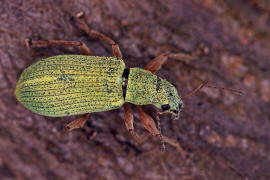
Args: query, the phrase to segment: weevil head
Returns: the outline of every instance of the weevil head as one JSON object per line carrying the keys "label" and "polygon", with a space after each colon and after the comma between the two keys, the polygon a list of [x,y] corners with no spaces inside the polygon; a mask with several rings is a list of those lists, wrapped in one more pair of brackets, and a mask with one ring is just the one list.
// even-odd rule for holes
{"label": "weevil head", "polygon": [[183,102],[179,96],[176,87],[169,82],[163,79],[158,77],[156,91],[157,89],[156,96],[156,102],[154,105],[161,109],[164,113],[168,113],[172,115],[174,118],[178,118],[181,110],[183,107]]}
{"label": "weevil head", "polygon": [[169,82],[157,76],[149,71],[139,68],[130,68],[130,72],[128,78],[128,83],[126,91],[125,101],[138,105],[143,105],[152,104],[163,111],[162,113],[167,113],[172,114],[176,119],[178,116],[180,111],[183,106],[183,103],[181,99],[178,94],[176,87]]}

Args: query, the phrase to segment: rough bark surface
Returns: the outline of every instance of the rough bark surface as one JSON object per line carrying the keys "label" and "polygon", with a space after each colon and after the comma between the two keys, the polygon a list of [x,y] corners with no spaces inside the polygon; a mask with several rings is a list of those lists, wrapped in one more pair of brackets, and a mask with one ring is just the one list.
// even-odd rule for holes
{"label": "rough bark surface", "polygon": [[[1,0],[0,6],[0,179],[270,179],[270,60],[270,40],[269,9],[270,5],[269,1],[241,0],[223,0],[219,1],[207,0],[151,0],[143,1],[107,0],[77,1],[71,0],[63,1],[57,0],[53,1],[39,0],[26,1],[18,0]],[[35,40],[47,40],[54,39],[84,41],[96,55],[111,56],[111,48],[101,42],[88,38],[72,25],[70,18],[80,11],[84,11],[90,27],[106,34],[119,43],[126,63],[129,67],[143,67],[154,57],[164,52],[193,52],[202,43],[209,48],[209,55],[197,59],[190,64],[186,64],[170,59],[158,74],[177,85],[180,94],[185,95],[206,79],[215,85],[244,91],[246,95],[240,96],[229,92],[207,87],[186,101],[179,121],[172,121],[166,116],[162,117],[161,125],[164,134],[177,141],[186,152],[185,157],[174,147],[167,145],[167,150],[164,154],[160,150],[159,139],[148,136],[142,145],[137,145],[126,130],[123,119],[123,108],[112,111],[91,114],[86,128],[69,133],[65,131],[64,125],[78,117],[48,118],[32,113],[17,102],[13,93],[18,77],[24,69],[39,59],[58,54],[77,54],[78,50],[71,48],[58,47],[27,49],[24,43],[25,37],[31,37]],[[135,112],[135,127],[137,132],[144,135],[148,134],[143,128]],[[153,116],[156,109],[146,105],[145,110]],[[94,137],[93,130],[98,133]]]}

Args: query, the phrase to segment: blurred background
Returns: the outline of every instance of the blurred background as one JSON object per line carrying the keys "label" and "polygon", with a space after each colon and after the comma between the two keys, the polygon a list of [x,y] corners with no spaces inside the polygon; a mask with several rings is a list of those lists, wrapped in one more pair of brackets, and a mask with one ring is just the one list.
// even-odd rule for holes
{"label": "blurred background", "polygon": [[[0,11],[0,179],[153,179],[270,179],[270,102],[270,53],[269,49],[270,45],[270,2],[262,0],[170,0],[166,1],[158,0],[132,1],[118,0],[79,0],[54,1],[48,0],[1,0]],[[61,54],[79,54],[78,50],[73,48],[57,47],[27,49],[24,43],[26,36],[36,40],[71,40],[85,42],[97,56],[111,56],[111,48],[102,42],[87,37],[72,24],[70,18],[83,10],[89,26],[109,36],[119,44],[127,67],[143,67],[155,57],[164,52],[179,52],[192,53],[202,44],[209,48],[209,54],[198,58],[189,64],[170,59],[157,74],[175,84],[182,96],[189,93],[203,81],[207,80],[213,85],[244,91],[245,95],[241,96],[234,93],[206,87],[186,101],[179,121],[172,121],[169,116],[162,116],[161,123],[163,134],[175,141],[175,146],[168,145],[165,153],[161,153],[159,140],[148,135],[139,121],[134,106],[135,118],[135,130],[146,138],[142,144],[138,146],[126,130],[123,119],[123,107],[116,110],[91,114],[86,127],[69,133],[65,129],[66,124],[80,116],[57,118],[44,117],[31,112],[18,103],[13,94],[18,78],[24,69],[38,60],[50,56]],[[143,106],[144,110],[154,117],[156,109],[151,106]]]}

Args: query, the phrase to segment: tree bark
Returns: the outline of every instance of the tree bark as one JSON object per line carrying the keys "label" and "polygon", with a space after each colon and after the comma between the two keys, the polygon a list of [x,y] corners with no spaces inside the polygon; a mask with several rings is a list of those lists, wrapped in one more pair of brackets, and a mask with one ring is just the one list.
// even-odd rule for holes
{"label": "tree bark", "polygon": [[[71,1],[50,1],[40,0],[32,1],[2,0],[0,9],[0,179],[270,179],[270,136],[269,132],[270,126],[270,71],[269,2],[249,0],[245,1],[177,0],[163,1],[159,0],[133,1],[115,0]],[[117,110],[91,114],[86,127],[69,133],[65,129],[65,125],[80,116],[53,118],[44,117],[31,112],[18,103],[14,95],[16,83],[21,73],[26,67],[43,58],[60,54],[79,54],[79,49],[56,47],[27,49],[24,43],[26,36],[36,40],[70,40],[85,42],[97,56],[111,56],[111,47],[97,40],[90,39],[76,28],[69,18],[84,10],[89,27],[109,36],[119,44],[127,67],[143,67],[155,57],[166,52],[177,53],[181,52],[192,53],[202,44],[209,49],[208,55],[200,57],[190,63],[185,63],[170,59],[157,74],[176,85],[182,97],[190,92],[203,81],[208,80],[212,86],[224,87],[243,91],[245,95],[238,95],[230,91],[206,87],[187,100],[179,121],[172,121],[169,116],[161,116],[162,133],[176,142],[176,146],[167,145],[166,153],[161,152],[158,138],[148,136],[141,145],[137,145],[125,128],[123,111],[123,107]],[[139,122],[137,113],[133,107],[135,114],[135,131],[143,135],[148,134]],[[156,109],[151,106],[144,106],[144,110],[153,116]],[[180,147],[186,152],[184,157]]]}

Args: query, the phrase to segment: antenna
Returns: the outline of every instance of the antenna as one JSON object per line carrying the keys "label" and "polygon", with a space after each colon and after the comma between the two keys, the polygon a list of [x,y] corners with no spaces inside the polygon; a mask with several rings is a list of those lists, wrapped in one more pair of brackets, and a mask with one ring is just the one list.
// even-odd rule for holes
{"label": "antenna", "polygon": [[199,87],[198,87],[188,94],[183,97],[183,99],[187,99],[194,95],[196,93],[204,87],[214,88],[223,90],[232,92],[233,93],[239,95],[245,95],[242,91],[228,88],[215,86],[213,85],[208,85],[208,81],[203,82]]}
{"label": "antenna", "polygon": [[215,86],[213,85],[206,85],[206,87],[220,89],[225,91],[229,91],[235,94],[240,95],[244,95],[246,94],[242,92],[242,91],[229,88]]}
{"label": "antenna", "polygon": [[201,84],[201,85],[191,92],[183,97],[183,99],[188,99],[189,98],[203,88],[208,82],[206,81]]}

